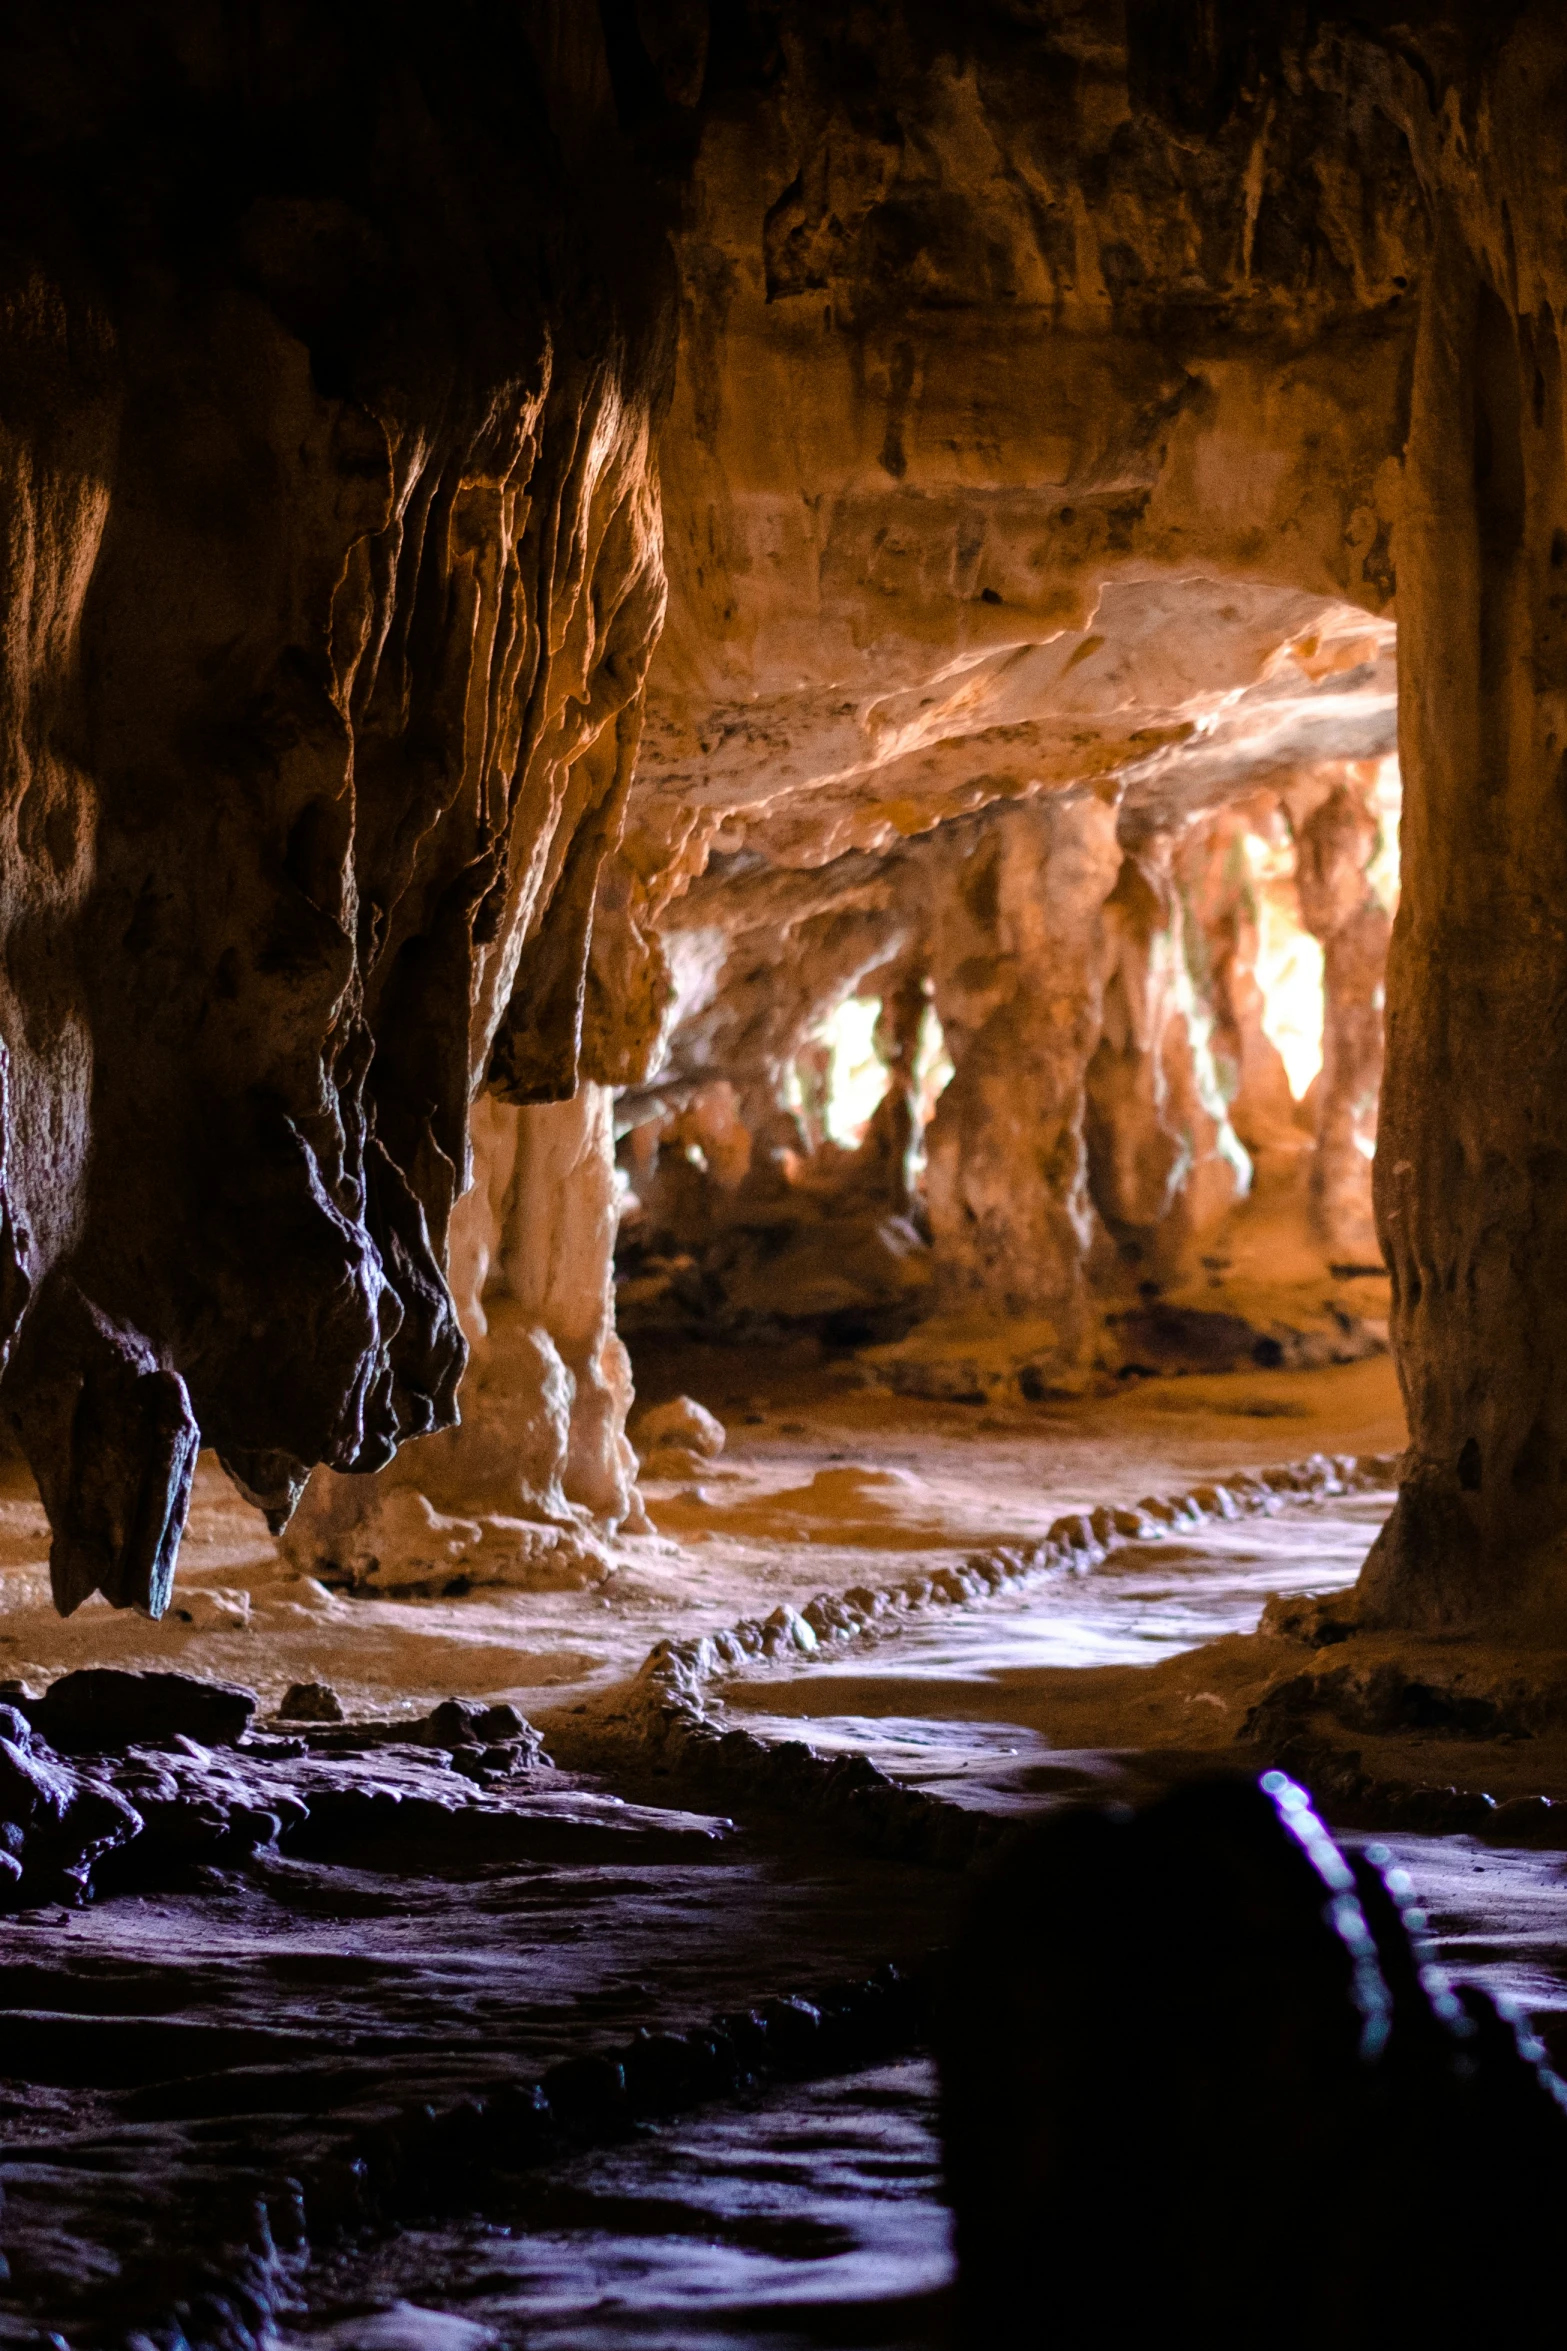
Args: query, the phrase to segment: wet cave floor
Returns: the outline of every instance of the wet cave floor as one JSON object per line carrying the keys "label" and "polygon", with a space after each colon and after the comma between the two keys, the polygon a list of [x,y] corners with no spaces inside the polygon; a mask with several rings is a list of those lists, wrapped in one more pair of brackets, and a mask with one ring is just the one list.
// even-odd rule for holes
{"label": "wet cave floor", "polygon": [[[0,2111],[5,2137],[0,2343],[223,2342],[265,2337],[340,2351],[477,2351],[480,2345],[909,2346],[942,2340],[951,2255],[917,1989],[962,1916],[968,1880],[939,1835],[922,1850],[869,1852],[832,1817],[698,1777],[639,1730],[637,1671],[650,1650],[838,1593],[932,1576],[997,1547],[1016,1558],[1065,1512],[1179,1492],[1306,1455],[1391,1455],[1403,1440],[1390,1365],[1148,1383],[1127,1396],[1001,1412],[901,1400],[781,1359],[696,1349],[637,1366],[644,1395],[694,1394],[729,1431],[722,1458],[646,1491],[652,1525],[597,1591],[361,1597],[300,1579],[207,1464],[180,1578],[185,1615],[154,1628],[91,1605],[63,1626],[46,1611],[38,1506],[19,1477],[0,1499],[0,1660],[27,1690],[84,1662],[162,1666],[249,1683],[268,1710],[295,1679],[330,1681],[350,1718],[392,1731],[448,1695],[510,1701],[541,1729],[557,1764],[479,1788],[466,1839],[349,1834],[190,1861],[82,1907],[25,1909],[0,1927]],[[1123,1543],[1082,1574],[1025,1576],[990,1596],[912,1607],[848,1644],[780,1645],[708,1680],[707,1719],[788,1755],[864,1755],[897,1785],[991,1824],[1269,1758],[1236,1734],[1290,1661],[1290,1643],[1251,1637],[1269,1595],[1347,1587],[1392,1496],[1365,1484]],[[1342,1833],[1384,1843],[1412,1874],[1449,1969],[1511,1997],[1567,2058],[1567,1853],[1473,1815],[1474,1794],[1567,1796],[1567,1760],[1549,1739],[1459,1739],[1444,1723],[1359,1737],[1378,1784],[1468,1790],[1472,1810],[1341,1808]],[[756,2063],[660,2102],[657,2067],[713,2018],[746,2019]],[[528,2158],[481,2149],[471,2100],[526,2099],[542,2075],[565,2126]],[[319,1763],[391,1788],[412,1749],[374,1746]],[[608,2112],[605,2072],[555,2069],[609,2050],[626,2062]]]}

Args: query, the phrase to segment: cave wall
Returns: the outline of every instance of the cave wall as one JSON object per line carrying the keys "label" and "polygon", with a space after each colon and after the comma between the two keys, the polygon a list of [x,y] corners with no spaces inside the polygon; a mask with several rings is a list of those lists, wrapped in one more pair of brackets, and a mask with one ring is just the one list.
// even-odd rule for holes
{"label": "cave wall", "polygon": [[1194,697],[1251,681],[1328,604],[1380,613],[1392,590],[1390,544],[1426,223],[1399,130],[1330,76],[1290,96],[1259,84],[1223,125],[1199,134],[1163,120],[1137,88],[1121,9],[753,10],[773,26],[750,82],[714,91],[678,243],[682,288],[680,362],[663,457],[671,602],[652,678],[633,811],[668,838],[800,865],[890,848],[941,818],[1152,760],[1191,737]]}
{"label": "cave wall", "polygon": [[[1174,934],[1172,854],[1196,818],[1314,766],[1383,757],[1394,748],[1392,543],[1426,219],[1400,127],[1358,95],[1348,59],[1324,54],[1284,99],[1275,78],[1230,91],[1212,123],[1169,118],[1142,47],[1116,10],[857,11],[747,11],[749,53],[712,70],[679,231],[680,349],[662,456],[670,594],[627,822],[667,880],[648,895],[678,973],[653,1096],[690,1124],[693,1087],[730,1085],[756,1149],[744,1182],[713,1187],[667,1152],[649,1204],[670,1256],[685,1254],[704,1217],[769,1235],[766,1272],[747,1262],[741,1283],[755,1315],[786,1294],[799,1265],[784,1228],[820,1184],[863,1190],[871,1169],[813,1153],[812,1182],[784,1198],[775,1165],[801,1145],[781,1096],[815,1017],[843,992],[883,993],[906,949],[934,984],[958,1075],[930,1137],[928,1282],[880,1227],[859,1304],[1058,1323],[1061,1359],[1079,1351],[1087,1254],[1101,1234],[1150,1280],[1188,1272],[1246,1181]],[[1085,907],[1058,939],[1034,921],[1025,953],[993,934],[940,961],[985,812],[981,861],[1060,822],[1089,788],[1118,813],[1127,881],[1111,915]],[[713,1285],[682,1274],[692,1314],[723,1317],[737,1296],[737,1260],[702,1251]],[[1033,921],[1020,885],[1007,918],[1021,937]],[[1085,1103],[1101,1207],[1085,1185]],[[1133,906],[1141,874],[1161,910]]]}
{"label": "cave wall", "polygon": [[[682,364],[666,473],[672,597],[637,790],[670,839],[796,866],[891,850],[934,822],[1140,765],[1187,814],[1202,806],[1216,767],[1188,734],[1190,696],[1084,691],[1139,664],[1159,582],[1177,603],[1195,580],[1388,610],[1397,587],[1407,881],[1392,950],[1376,1219],[1395,1285],[1393,1332],[1414,1436],[1404,1497],[1363,1587],[1369,1613],[1391,1624],[1556,1623],[1567,1510],[1560,1345],[1559,923],[1560,135],[1564,32],[1548,6],[1256,10],[1221,4],[1127,9],[765,12],[772,48],[758,84],[724,99],[704,132],[682,244]],[[1316,1216],[1333,1247],[1369,1255],[1359,1143],[1375,1069],[1378,918],[1364,897],[1339,920],[1339,848],[1323,837],[1305,889],[1332,975]],[[1385,740],[1297,734],[1295,766],[1381,757]],[[1194,669],[1211,679],[1218,634],[1201,596],[1188,608]]]}

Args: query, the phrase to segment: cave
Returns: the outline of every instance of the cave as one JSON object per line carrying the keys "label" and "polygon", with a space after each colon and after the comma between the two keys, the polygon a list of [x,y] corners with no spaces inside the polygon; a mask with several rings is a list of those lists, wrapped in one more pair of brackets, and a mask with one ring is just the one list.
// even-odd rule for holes
{"label": "cave", "polygon": [[0,2344],[21,2351],[814,2351],[1169,2342],[1442,2346],[1549,2337],[1567,2177],[1567,1405],[1567,975],[1567,19],[1537,0],[529,0],[18,0],[0,22],[0,942]]}

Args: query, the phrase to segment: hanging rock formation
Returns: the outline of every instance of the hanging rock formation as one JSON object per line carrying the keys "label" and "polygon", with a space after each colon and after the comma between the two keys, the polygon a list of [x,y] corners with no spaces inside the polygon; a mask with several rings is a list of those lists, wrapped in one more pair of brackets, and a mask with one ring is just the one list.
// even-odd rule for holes
{"label": "hanging rock formation", "polygon": [[3,1396],[51,1513],[55,1597],[68,1611],[94,1589],[157,1613],[166,1601],[199,1435],[279,1525],[315,1462],[373,1471],[407,1438],[451,1423],[465,1349],[444,1278],[450,1215],[467,1176],[467,1103],[496,1043],[508,1084],[544,1100],[575,1086],[588,909],[630,775],[640,688],[664,598],[649,436],[661,278],[649,209],[624,152],[597,26],[573,9],[395,6],[283,18],[155,4],[128,17],[82,5],[13,14],[3,37],[6,246],[0,417],[5,456],[4,1197],[0,1323],[12,1356]]}
{"label": "hanging rock formation", "polygon": [[599,1532],[643,1523],[635,1488],[636,1458],[624,1434],[631,1397],[630,1362],[613,1326],[613,1253],[618,1218],[608,1089],[585,1078],[569,1101],[518,1110],[481,1097],[472,1119],[474,1181],[454,1212],[451,1230],[451,1281],[469,1350],[460,1425],[411,1445],[379,1477],[365,1478],[318,1469],[284,1539],[299,1569],[364,1590],[442,1589],[479,1583],[569,1589],[603,1580],[608,1561]]}

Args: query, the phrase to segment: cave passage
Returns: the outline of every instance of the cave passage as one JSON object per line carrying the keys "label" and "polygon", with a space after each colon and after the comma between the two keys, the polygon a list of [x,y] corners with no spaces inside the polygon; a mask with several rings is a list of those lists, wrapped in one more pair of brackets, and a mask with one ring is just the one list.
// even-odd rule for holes
{"label": "cave passage", "polygon": [[1546,0],[1240,6],[1239,0],[391,0],[252,9],[230,0],[18,0],[0,43],[0,2351],[387,2351],[1225,2341],[1360,2347],[1541,2339],[1556,2320],[1567,2138],[1567,1083],[1567,416],[1562,385],[1565,24]]}

